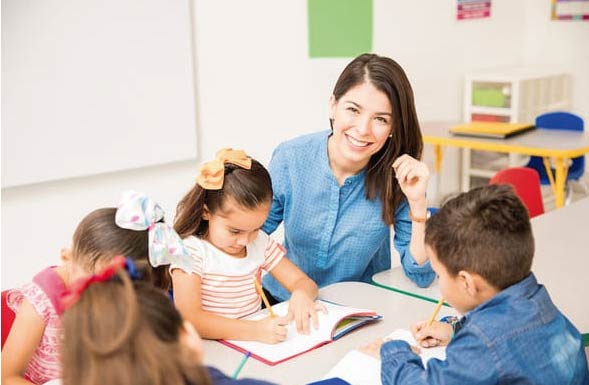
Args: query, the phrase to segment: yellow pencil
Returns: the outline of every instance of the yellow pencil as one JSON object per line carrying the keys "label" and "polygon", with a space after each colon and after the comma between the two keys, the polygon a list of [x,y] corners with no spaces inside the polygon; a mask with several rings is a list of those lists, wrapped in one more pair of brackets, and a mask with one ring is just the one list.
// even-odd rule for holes
{"label": "yellow pencil", "polygon": [[444,298],[440,298],[433,312],[426,325],[427,327],[431,326],[439,311],[444,302]]}
{"label": "yellow pencil", "polygon": [[263,290],[258,281],[256,277],[253,278],[253,279],[255,287],[256,290],[262,299],[265,305],[269,312],[270,316],[271,317],[275,317],[275,315]]}

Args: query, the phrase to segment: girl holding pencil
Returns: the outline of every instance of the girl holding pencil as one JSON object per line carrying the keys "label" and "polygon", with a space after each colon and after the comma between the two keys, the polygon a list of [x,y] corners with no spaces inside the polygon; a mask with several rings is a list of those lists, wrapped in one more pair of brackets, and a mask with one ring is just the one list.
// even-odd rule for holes
{"label": "girl holding pencil", "polygon": [[[284,248],[260,230],[269,212],[272,199],[272,186],[268,172],[260,163],[246,155],[243,151],[224,149],[217,153],[216,159],[202,166],[194,186],[178,204],[175,226],[193,260],[191,271],[187,273],[172,264],[172,278],[175,304],[184,317],[190,321],[204,338],[215,339],[251,340],[275,344],[286,339],[287,330],[286,325],[294,319],[298,332],[308,334],[311,322],[314,327],[318,327],[315,299],[318,291],[316,284],[295,265],[286,258]],[[242,319],[261,309],[262,296],[256,287],[263,270],[288,289],[290,295],[288,316],[284,317],[268,317],[255,321]]]}

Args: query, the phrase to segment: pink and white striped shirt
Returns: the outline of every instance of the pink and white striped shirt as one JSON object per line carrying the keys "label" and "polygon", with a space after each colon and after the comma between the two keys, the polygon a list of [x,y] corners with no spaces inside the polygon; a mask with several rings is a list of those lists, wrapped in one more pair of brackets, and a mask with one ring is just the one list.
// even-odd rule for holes
{"label": "pink and white striped shirt", "polygon": [[207,241],[191,236],[184,239],[185,246],[193,259],[192,273],[197,274],[201,277],[201,287],[202,309],[229,318],[239,318],[247,316],[261,309],[261,299],[256,290],[252,279],[259,275],[262,270],[270,272],[285,255],[285,249],[263,232],[259,231],[255,240],[246,246],[247,254],[245,258],[237,258],[229,255],[218,249]]}
{"label": "pink and white striped shirt", "polygon": [[24,378],[35,384],[43,384],[53,379],[60,378],[61,370],[59,351],[61,345],[62,331],[60,316],[63,310],[61,304],[60,299],[66,289],[62,280],[52,267],[48,267],[35,276],[32,282],[26,284],[20,288],[9,291],[7,298],[7,304],[16,314],[25,298],[30,303],[43,320],[45,324],[45,329],[40,342],[29,362],[24,373]]}

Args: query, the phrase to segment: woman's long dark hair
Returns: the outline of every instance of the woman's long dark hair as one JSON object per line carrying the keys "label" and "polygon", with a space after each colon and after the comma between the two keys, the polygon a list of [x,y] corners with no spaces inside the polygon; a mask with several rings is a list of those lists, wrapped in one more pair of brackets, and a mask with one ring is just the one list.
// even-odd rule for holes
{"label": "woman's long dark hair", "polygon": [[367,199],[379,198],[383,205],[382,219],[388,225],[393,225],[395,212],[404,197],[394,173],[392,166],[394,160],[403,154],[407,154],[417,159],[421,158],[423,147],[423,141],[414,103],[414,98],[412,88],[404,71],[399,64],[392,59],[374,54],[363,54],[354,59],[343,71],[337,81],[333,91],[333,97],[337,101],[352,88],[365,82],[369,82],[388,97],[392,108],[392,137],[388,138],[384,146],[370,158],[367,166],[365,184],[365,191]]}

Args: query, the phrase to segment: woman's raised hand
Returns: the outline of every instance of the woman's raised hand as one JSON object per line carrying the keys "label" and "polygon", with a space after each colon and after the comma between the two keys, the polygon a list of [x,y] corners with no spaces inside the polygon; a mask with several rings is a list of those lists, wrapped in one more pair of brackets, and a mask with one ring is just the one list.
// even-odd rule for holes
{"label": "woman's raised hand", "polygon": [[430,174],[429,170],[426,164],[406,154],[403,154],[394,161],[392,166],[401,189],[409,202],[415,202],[424,199]]}

